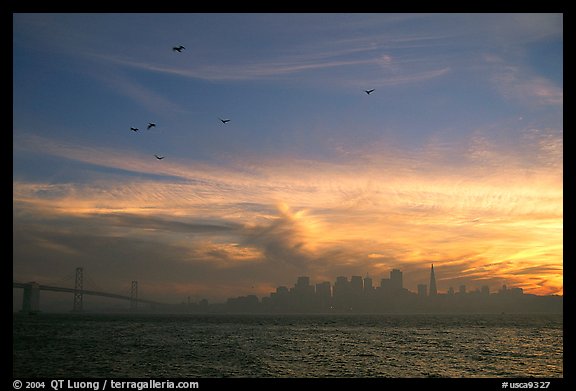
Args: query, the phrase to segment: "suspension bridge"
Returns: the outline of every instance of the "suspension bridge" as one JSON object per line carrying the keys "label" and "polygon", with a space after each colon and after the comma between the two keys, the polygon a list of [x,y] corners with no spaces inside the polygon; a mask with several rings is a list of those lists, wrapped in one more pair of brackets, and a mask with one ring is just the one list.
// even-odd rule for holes
{"label": "suspension bridge", "polygon": [[82,267],[77,267],[75,271],[75,283],[73,288],[53,285],[46,285],[35,282],[24,283],[13,281],[13,288],[19,288],[23,289],[23,296],[21,313],[38,313],[40,310],[40,291],[64,292],[73,294],[73,299],[72,312],[80,313],[84,311],[84,295],[97,296],[129,301],[130,310],[136,310],[139,303],[148,304],[154,306],[161,306],[165,304],[141,298],[138,295],[138,281],[132,281],[129,295],[106,292],[99,290],[90,290],[84,289],[84,273]]}

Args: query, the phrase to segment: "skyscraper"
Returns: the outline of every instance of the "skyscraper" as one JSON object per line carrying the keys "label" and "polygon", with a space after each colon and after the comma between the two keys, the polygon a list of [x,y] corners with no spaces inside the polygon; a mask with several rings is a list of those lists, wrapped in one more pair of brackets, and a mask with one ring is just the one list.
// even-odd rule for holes
{"label": "skyscraper", "polygon": [[358,310],[362,305],[363,281],[362,276],[352,276],[349,285],[349,305],[351,310]]}
{"label": "skyscraper", "polygon": [[302,277],[298,277],[297,282],[295,285],[295,287],[299,287],[304,288],[309,286],[310,284],[310,280],[308,276],[300,276]]}
{"label": "skyscraper", "polygon": [[329,281],[324,281],[326,282],[318,283],[316,285],[316,292],[317,296],[322,297],[322,298],[327,300],[328,301],[331,297],[332,296],[331,289],[331,285]]}
{"label": "skyscraper", "polygon": [[363,281],[364,283],[364,292],[371,292],[373,289],[373,279],[368,276],[366,276]]}
{"label": "skyscraper", "polygon": [[390,283],[391,289],[393,292],[397,292],[403,289],[403,281],[402,272],[398,269],[393,269],[390,273]]}
{"label": "skyscraper", "polygon": [[344,276],[338,276],[332,290],[333,298],[333,302],[336,309],[348,309],[350,300],[349,299],[350,295],[349,294],[349,285],[348,278]]}
{"label": "skyscraper", "polygon": [[427,285],[425,284],[418,284],[417,286],[418,296],[421,297],[426,297],[427,295]]}
{"label": "skyscraper", "polygon": [[430,277],[429,292],[429,296],[432,297],[437,295],[437,291],[436,282],[433,264],[432,264],[431,268]]}
{"label": "skyscraper", "polygon": [[331,283],[327,281],[316,284],[316,301],[318,305],[320,310],[323,311],[328,310],[331,304],[332,298],[331,287]]}
{"label": "skyscraper", "polygon": [[362,292],[364,287],[363,284],[363,280],[361,276],[352,276],[349,284],[350,290],[353,294],[359,296]]}

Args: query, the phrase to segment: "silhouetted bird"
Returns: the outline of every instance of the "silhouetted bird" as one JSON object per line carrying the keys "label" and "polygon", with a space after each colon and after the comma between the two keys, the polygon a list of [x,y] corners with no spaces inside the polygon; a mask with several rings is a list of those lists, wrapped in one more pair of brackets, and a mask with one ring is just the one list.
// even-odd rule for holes
{"label": "silhouetted bird", "polygon": [[371,89],[369,90],[365,90],[365,91],[368,95],[375,91],[375,89]]}
{"label": "silhouetted bird", "polygon": [[177,47],[173,47],[173,51],[176,51],[181,52],[184,48],[185,50],[185,47],[181,45]]}
{"label": "silhouetted bird", "polygon": [[163,159],[165,157],[163,156],[159,156],[155,154],[154,156],[159,160]]}
{"label": "silhouetted bird", "polygon": [[151,128],[156,126],[156,124],[154,123],[149,123],[147,127],[148,130]]}
{"label": "silhouetted bird", "polygon": [[139,129],[138,128],[130,127],[131,130],[135,132],[137,132]]}
{"label": "silhouetted bird", "polygon": [[229,119],[225,119],[219,118],[221,122],[225,124],[231,120]]}

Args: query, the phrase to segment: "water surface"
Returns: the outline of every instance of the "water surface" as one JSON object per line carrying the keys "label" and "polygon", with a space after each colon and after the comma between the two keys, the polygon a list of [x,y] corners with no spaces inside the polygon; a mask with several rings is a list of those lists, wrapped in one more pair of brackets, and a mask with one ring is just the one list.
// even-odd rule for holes
{"label": "water surface", "polygon": [[563,315],[283,315],[183,315],[41,314],[31,317],[15,314],[13,318],[13,377],[201,378],[222,377],[386,377],[401,378],[434,377],[563,377]]}

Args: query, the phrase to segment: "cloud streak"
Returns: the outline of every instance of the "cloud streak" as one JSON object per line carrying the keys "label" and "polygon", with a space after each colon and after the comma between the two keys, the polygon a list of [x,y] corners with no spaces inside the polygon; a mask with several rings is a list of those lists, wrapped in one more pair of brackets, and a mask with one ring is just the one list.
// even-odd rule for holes
{"label": "cloud streak", "polygon": [[[291,285],[299,275],[308,274],[314,282],[369,273],[377,281],[394,268],[402,268],[408,289],[427,282],[430,263],[436,265],[440,291],[458,285],[521,286],[531,293],[562,293],[563,167],[561,59],[562,14],[382,14],[324,15],[144,14],[19,14],[14,18],[13,260],[14,278],[32,282],[83,266],[91,276],[111,289],[137,278],[145,291],[174,302],[198,294],[213,300],[250,292],[265,295],[277,285]],[[172,45],[186,45],[184,53],[172,52]],[[149,120],[159,123],[157,129],[144,130]],[[228,125],[218,122],[219,116],[233,119]],[[362,91],[377,88],[369,97]]]}
{"label": "cloud streak", "polygon": [[[117,259],[120,252],[131,257],[142,257],[157,268],[161,259],[168,268],[200,269],[207,275],[232,270],[266,278],[261,288],[289,283],[299,275],[308,273],[314,279],[334,280],[335,276],[368,273],[375,276],[386,276],[391,267],[400,267],[419,276],[418,270],[433,261],[440,271],[445,264],[452,278],[443,281],[444,286],[465,280],[472,285],[488,280],[494,287],[503,280],[523,286],[530,292],[549,293],[562,291],[562,175],[556,168],[561,161],[561,141],[548,134],[527,137],[540,159],[530,164],[494,145],[472,141],[466,145],[451,145],[453,154],[469,154],[471,146],[475,152],[457,169],[446,170],[451,165],[426,148],[403,158],[392,150],[385,154],[364,150],[350,161],[340,162],[300,160],[292,158],[250,161],[230,167],[217,167],[190,161],[173,162],[164,165],[142,164],[142,157],[93,147],[83,149],[76,145],[31,138],[19,147],[35,150],[36,145],[43,145],[45,153],[123,170],[128,173],[115,179],[86,183],[44,183],[15,180],[13,194],[16,232],[33,231],[39,236],[32,244],[22,239],[29,246],[72,258],[72,254],[86,253],[85,240],[76,243],[67,223],[88,237],[95,235],[104,241],[122,240],[138,243],[134,249],[115,247],[89,248],[96,253],[107,252],[106,258]],[[39,217],[62,229],[48,235],[33,222]],[[153,260],[138,250],[155,242],[157,259]],[[130,177],[130,172],[157,174],[162,181]],[[420,282],[407,277],[407,286]]]}
{"label": "cloud streak", "polygon": [[484,58],[487,64],[491,64],[493,74],[492,81],[496,87],[505,98],[535,105],[545,105],[562,107],[563,103],[563,88],[557,85],[545,78],[533,75],[517,66],[507,63],[503,58],[488,53]]}
{"label": "cloud streak", "polygon": [[[346,67],[357,67],[378,66],[382,64],[382,56],[371,57],[360,59],[341,59],[321,58],[318,54],[304,59],[300,56],[289,59],[251,63],[215,64],[192,66],[185,68],[143,62],[116,57],[98,57],[109,62],[131,68],[135,68],[153,72],[173,75],[188,78],[213,81],[239,81],[276,79],[308,72]],[[443,76],[451,70],[449,66],[424,69],[406,69],[397,75],[391,74],[383,78],[377,77],[375,86],[396,85],[418,82]],[[341,82],[347,85],[365,85],[366,81],[359,79]]]}

